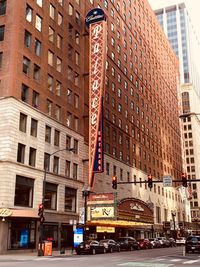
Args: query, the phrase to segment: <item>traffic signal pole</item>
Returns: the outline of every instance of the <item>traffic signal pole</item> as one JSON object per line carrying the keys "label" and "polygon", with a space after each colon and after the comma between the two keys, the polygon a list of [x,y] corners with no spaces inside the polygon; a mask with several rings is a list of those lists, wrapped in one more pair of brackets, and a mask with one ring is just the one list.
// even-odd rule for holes
{"label": "traffic signal pole", "polygon": [[[148,184],[148,180],[143,180],[145,181],[135,181],[121,182],[117,182],[117,184],[144,184],[142,183],[146,184],[144,183]],[[186,182],[200,182],[200,179],[187,179]],[[156,183],[163,183],[163,181],[157,180],[153,180],[152,182],[153,184]],[[182,183],[182,180],[172,180],[173,183]]]}

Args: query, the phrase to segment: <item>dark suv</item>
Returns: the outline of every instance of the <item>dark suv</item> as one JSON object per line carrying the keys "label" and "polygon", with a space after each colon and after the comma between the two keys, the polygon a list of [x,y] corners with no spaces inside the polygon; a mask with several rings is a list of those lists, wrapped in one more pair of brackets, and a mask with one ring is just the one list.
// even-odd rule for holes
{"label": "dark suv", "polygon": [[122,237],[118,238],[117,242],[120,246],[120,249],[123,250],[127,250],[140,249],[139,244],[136,240],[135,238],[131,237]]}
{"label": "dark suv", "polygon": [[195,251],[200,251],[200,236],[196,236],[192,235],[194,236],[188,236],[185,243],[186,252],[190,252],[190,251],[194,252]]}

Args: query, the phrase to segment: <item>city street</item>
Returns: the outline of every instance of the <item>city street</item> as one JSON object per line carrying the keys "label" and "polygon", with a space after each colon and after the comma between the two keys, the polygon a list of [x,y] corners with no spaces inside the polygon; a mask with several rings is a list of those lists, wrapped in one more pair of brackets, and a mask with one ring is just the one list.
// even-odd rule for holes
{"label": "city street", "polygon": [[187,254],[186,256],[183,256],[183,247],[175,247],[171,248],[167,248],[146,250],[133,251],[116,253],[112,253],[93,255],[83,255],[79,256],[77,255],[63,255],[59,256],[47,257],[28,256],[25,254],[16,256],[12,255],[5,258],[4,256],[0,256],[0,267],[14,266],[16,267],[20,266],[21,267],[30,267],[38,265],[38,266],[45,267],[58,266],[62,267],[66,266],[75,267],[84,267],[145,267],[166,267],[170,266],[175,267],[186,266],[184,267],[195,266],[200,266],[200,254],[196,253]]}

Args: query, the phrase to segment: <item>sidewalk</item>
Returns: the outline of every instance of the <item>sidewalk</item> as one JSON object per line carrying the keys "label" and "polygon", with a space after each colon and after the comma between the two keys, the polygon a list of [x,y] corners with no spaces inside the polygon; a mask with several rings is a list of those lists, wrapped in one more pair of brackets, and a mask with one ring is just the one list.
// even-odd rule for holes
{"label": "sidewalk", "polygon": [[66,251],[65,249],[65,254],[61,254],[60,251],[52,251],[52,256],[38,256],[38,252],[37,251],[31,252],[26,252],[22,251],[21,254],[19,251],[16,253],[12,251],[12,252],[6,254],[0,255],[0,261],[5,261],[9,260],[13,261],[20,260],[32,260],[36,258],[45,257],[64,257],[68,256],[69,257],[73,256],[74,253],[75,255],[75,251],[72,255],[71,250],[67,249]]}

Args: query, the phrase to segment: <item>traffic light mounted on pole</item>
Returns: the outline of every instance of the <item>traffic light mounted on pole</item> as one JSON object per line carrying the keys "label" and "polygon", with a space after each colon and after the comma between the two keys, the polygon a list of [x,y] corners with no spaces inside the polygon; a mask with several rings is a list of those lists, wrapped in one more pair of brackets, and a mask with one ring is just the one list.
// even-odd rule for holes
{"label": "traffic light mounted on pole", "polygon": [[186,173],[182,173],[181,177],[182,181],[182,185],[183,187],[187,187],[188,186],[187,181],[187,174]]}
{"label": "traffic light mounted on pole", "polygon": [[112,176],[112,187],[113,189],[117,189],[117,176]]}
{"label": "traffic light mounted on pole", "polygon": [[42,203],[40,204],[39,205],[38,211],[38,215],[40,218],[40,223],[43,223],[45,221],[44,214],[44,204]]}
{"label": "traffic light mounted on pole", "polygon": [[152,174],[148,175],[148,187],[151,189],[153,186],[152,175],[150,175]]}

